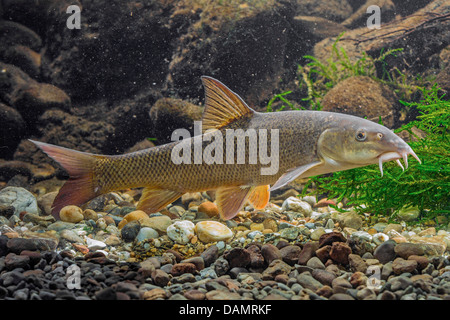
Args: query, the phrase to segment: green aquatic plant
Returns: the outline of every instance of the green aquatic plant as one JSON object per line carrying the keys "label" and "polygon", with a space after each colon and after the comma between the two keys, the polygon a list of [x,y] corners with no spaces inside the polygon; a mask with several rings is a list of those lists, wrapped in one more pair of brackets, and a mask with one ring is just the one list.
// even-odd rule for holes
{"label": "green aquatic plant", "polygon": [[443,95],[439,95],[439,89],[436,85],[429,89],[422,89],[423,99],[419,102],[410,103],[401,101],[407,108],[416,108],[420,114],[417,119],[399,128],[395,132],[405,131],[409,134],[410,145],[422,161],[422,165],[415,161],[410,161],[408,169],[403,171],[393,162],[385,163],[384,177],[380,177],[380,173],[376,165],[338,172],[324,176],[318,176],[310,178],[303,191],[305,195],[309,186],[315,185],[313,193],[317,195],[326,195],[330,198],[337,198],[338,202],[347,199],[347,204],[354,206],[359,212],[369,212],[373,214],[392,214],[404,207],[411,206],[417,206],[421,213],[422,219],[431,219],[439,215],[449,216],[450,212],[450,145],[449,136],[450,114],[450,101]]}

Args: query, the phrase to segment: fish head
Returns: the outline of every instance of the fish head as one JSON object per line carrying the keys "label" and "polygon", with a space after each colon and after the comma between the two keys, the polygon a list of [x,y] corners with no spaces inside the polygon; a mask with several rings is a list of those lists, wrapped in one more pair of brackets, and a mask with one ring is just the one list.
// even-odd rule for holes
{"label": "fish head", "polygon": [[412,155],[420,164],[420,160],[408,144],[388,128],[379,124],[363,119],[355,117],[349,117],[339,121],[339,125],[334,126],[325,130],[320,136],[318,144],[318,152],[325,163],[329,165],[346,169],[364,166],[378,163],[382,176],[383,174],[382,163],[387,161],[396,160],[399,166],[404,169],[399,159],[403,159],[407,169],[408,165],[408,155]]}

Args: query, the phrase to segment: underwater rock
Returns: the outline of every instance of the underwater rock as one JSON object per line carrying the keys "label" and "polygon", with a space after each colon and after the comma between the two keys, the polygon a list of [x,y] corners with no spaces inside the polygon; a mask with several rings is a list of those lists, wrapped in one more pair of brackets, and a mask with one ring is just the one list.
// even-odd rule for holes
{"label": "underwater rock", "polygon": [[395,247],[397,245],[395,241],[391,240],[387,240],[389,241],[384,242],[378,246],[375,250],[373,254],[375,258],[379,260],[382,264],[385,264],[389,262],[394,260],[396,256]]}
{"label": "underwater rock", "polygon": [[341,242],[334,242],[331,247],[330,254],[331,259],[332,259],[338,263],[345,265],[349,263],[348,257],[352,252],[351,248],[346,244]]}
{"label": "underwater rock", "polygon": [[172,220],[168,216],[162,215],[160,216],[154,216],[145,218],[140,220],[141,226],[142,227],[149,227],[155,230],[161,235],[166,234],[167,228],[172,224]]}
{"label": "underwater rock", "polygon": [[392,266],[393,270],[397,275],[400,274],[407,272],[413,272],[417,267],[417,261],[413,260],[405,260],[402,258],[396,258],[393,262]]}
{"label": "underwater rock", "polygon": [[39,51],[42,46],[42,41],[40,37],[37,33],[25,26],[19,23],[2,19],[0,22],[0,41],[5,47],[17,45],[20,45],[28,47],[35,51]]}
{"label": "underwater rock", "polygon": [[71,205],[63,207],[60,211],[59,214],[61,221],[75,223],[77,223],[83,220],[84,218],[83,214],[83,210],[77,206]]}
{"label": "underwater rock", "polygon": [[[387,23],[395,18],[396,10],[396,6],[392,0],[367,0],[365,4],[361,5],[358,10],[354,12],[351,16],[341,23],[344,26],[352,29],[362,27],[367,27],[367,22],[368,18],[367,9],[369,6],[374,5],[380,7],[382,14],[382,24]],[[400,6],[404,6],[403,4]]]}
{"label": "underwater rock", "polygon": [[[35,115],[40,114],[44,111],[53,108],[59,109],[67,111],[70,109],[71,103],[70,97],[62,90],[52,84],[33,82],[28,87],[23,89],[19,97],[18,96],[14,104],[21,113],[31,114]],[[30,116],[26,117],[30,119]]]}
{"label": "underwater rock", "polygon": [[132,242],[137,236],[141,228],[139,221],[134,220],[126,224],[121,230],[121,235],[122,239],[126,242]]}
{"label": "underwater rock", "polygon": [[[389,49],[404,48],[403,52],[396,52],[395,57],[384,60],[387,64],[385,68],[395,67],[416,78],[418,72],[422,72],[428,67],[434,63],[430,57],[439,52],[449,44],[450,23],[446,18],[434,19],[438,16],[445,17],[448,12],[448,4],[446,0],[422,1],[426,6],[418,10],[419,6],[410,6],[401,1],[393,0],[396,10],[405,9],[410,15],[395,20],[379,29],[368,29],[366,26],[347,32],[337,46],[344,49],[349,60],[353,63],[362,57],[363,52],[374,58],[378,57]],[[314,46],[313,55],[321,61],[326,61],[332,54],[332,47],[337,37],[330,37],[321,41]],[[415,11],[413,15],[411,11]]]}
{"label": "underwater rock", "polygon": [[273,90],[279,86],[279,77],[286,73],[292,74],[291,66],[295,66],[301,56],[307,53],[307,44],[301,32],[289,32],[292,28],[291,23],[295,14],[295,4],[291,2],[279,2],[262,2],[257,6],[246,6],[245,11],[238,6],[224,6],[219,2],[215,2],[210,8],[202,8],[202,14],[199,21],[190,25],[185,35],[174,41],[175,48],[169,66],[168,88],[177,91],[181,97],[204,99],[199,80],[194,75],[210,74],[235,88],[240,88],[240,93],[250,105],[256,107],[272,95]]}
{"label": "underwater rock", "polygon": [[420,210],[416,207],[405,207],[401,209],[396,213],[398,218],[403,221],[408,222],[414,221],[417,220],[420,214]]}
{"label": "underwater rock", "polygon": [[297,14],[301,15],[312,16],[316,16],[337,22],[342,22],[352,14],[353,10],[348,1],[346,0],[342,1],[342,0],[304,0],[296,2],[296,10]]}
{"label": "underwater rock", "polygon": [[195,226],[195,231],[200,241],[205,243],[221,241],[227,241],[233,237],[233,232],[228,227],[221,223],[216,221],[200,221]]}
{"label": "underwater rock", "polygon": [[3,157],[10,157],[21,140],[24,136],[26,127],[26,123],[20,113],[15,109],[0,102],[0,145],[7,147],[2,152]]}
{"label": "underwater rock", "polygon": [[293,28],[303,33],[309,33],[310,35],[311,41],[316,42],[328,37],[332,37],[337,36],[341,33],[348,30],[346,27],[341,24],[335,22],[322,17],[314,16],[307,16],[302,14],[301,16],[296,16],[293,20]]}
{"label": "underwater rock", "polygon": [[20,187],[6,187],[0,191],[0,205],[7,206],[12,206],[15,208],[14,215],[18,216],[22,212],[26,212],[35,214],[39,214],[39,210],[37,205],[37,201],[34,195],[25,189]]}
{"label": "underwater rock", "polygon": [[106,248],[106,244],[102,241],[96,240],[97,239],[92,239],[88,237],[86,237],[86,243],[89,250],[92,251],[102,250],[102,249]]}
{"label": "underwater rock", "polygon": [[284,201],[282,206],[282,210],[287,211],[292,211],[300,213],[307,217],[311,216],[312,212],[312,208],[310,204],[307,202],[295,197],[289,197]]}
{"label": "underwater rock", "polygon": [[0,59],[6,63],[12,64],[18,67],[32,77],[36,79],[40,75],[41,59],[41,55],[37,52],[33,50],[28,47],[21,45],[16,45],[0,49]]}
{"label": "underwater rock", "polygon": [[170,134],[175,130],[181,128],[190,129],[188,128],[193,128],[194,121],[200,121],[202,117],[202,108],[189,102],[178,99],[168,98],[163,98],[156,101],[156,102],[151,108],[149,113],[154,129],[156,137],[159,142],[170,142],[171,140]]}
{"label": "underwater rock", "polygon": [[198,206],[198,212],[202,212],[207,214],[210,217],[214,217],[219,215],[219,212],[217,207],[213,202],[207,201],[202,203]]}
{"label": "underwater rock", "polygon": [[343,216],[343,221],[341,222],[342,228],[350,228],[358,230],[362,226],[363,222],[363,221],[360,215],[359,215],[355,212],[351,211],[353,212],[349,212]]}
{"label": "underwater rock", "polygon": [[425,254],[424,248],[421,244],[405,242],[406,243],[400,243],[396,245],[394,249],[396,254],[404,259],[408,259],[409,256],[414,255],[421,256]]}
{"label": "underwater rock", "polygon": [[157,231],[151,228],[147,227],[142,227],[144,228],[141,228],[137,236],[136,235],[136,240],[139,242],[144,241],[148,239],[152,239],[160,237]]}
{"label": "underwater rock", "polygon": [[187,220],[182,220],[184,221],[175,221],[172,225],[168,226],[166,231],[169,238],[177,243],[182,244],[187,244],[194,236],[194,232],[195,226],[192,222]]}
{"label": "underwater rock", "polygon": [[140,210],[136,210],[129,213],[124,216],[122,221],[119,223],[118,228],[120,229],[126,224],[132,221],[149,218],[148,217],[148,216],[144,211]]}
{"label": "underwater rock", "polygon": [[[321,102],[323,106],[323,111],[330,111],[353,115],[377,121],[381,117],[384,125],[390,128],[394,123],[395,97],[388,87],[366,76],[356,76],[343,80],[326,93]],[[355,95],[356,91],[360,94]]]}

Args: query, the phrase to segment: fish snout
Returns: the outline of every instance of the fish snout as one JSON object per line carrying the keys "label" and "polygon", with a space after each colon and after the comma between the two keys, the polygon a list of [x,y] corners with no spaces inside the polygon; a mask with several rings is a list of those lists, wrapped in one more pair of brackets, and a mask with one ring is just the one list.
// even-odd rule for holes
{"label": "fish snout", "polygon": [[411,155],[421,164],[421,160],[419,158],[412,149],[412,148],[403,141],[401,141],[401,146],[398,147],[397,151],[392,151],[383,153],[378,157],[381,176],[383,176],[383,168],[382,166],[383,162],[391,161],[392,160],[396,160],[397,164],[402,168],[403,172],[405,169],[401,163],[399,159],[403,159],[406,169],[408,168],[408,156]]}

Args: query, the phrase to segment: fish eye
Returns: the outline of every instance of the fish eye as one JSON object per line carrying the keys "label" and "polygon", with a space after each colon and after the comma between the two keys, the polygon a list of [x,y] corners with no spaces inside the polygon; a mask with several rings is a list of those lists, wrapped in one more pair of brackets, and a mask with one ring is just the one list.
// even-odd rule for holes
{"label": "fish eye", "polygon": [[383,138],[383,134],[381,133],[377,133],[377,137],[379,141],[380,140]]}
{"label": "fish eye", "polygon": [[356,140],[361,141],[367,140],[366,139],[366,132],[363,130],[358,130],[356,134]]}

